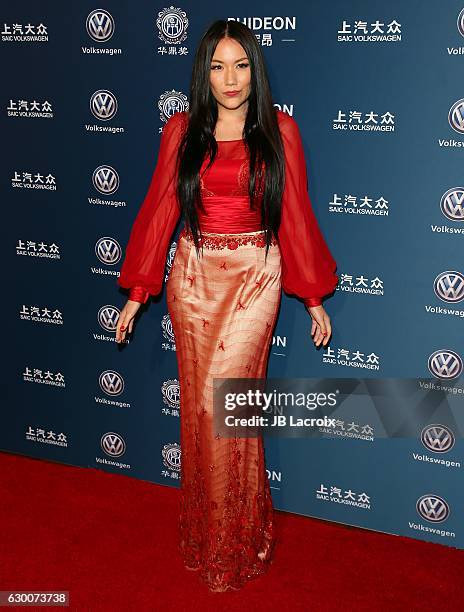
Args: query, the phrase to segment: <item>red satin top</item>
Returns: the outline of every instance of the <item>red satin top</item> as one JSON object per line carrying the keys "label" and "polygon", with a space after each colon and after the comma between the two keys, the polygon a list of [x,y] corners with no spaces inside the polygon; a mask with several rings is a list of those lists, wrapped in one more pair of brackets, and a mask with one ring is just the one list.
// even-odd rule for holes
{"label": "red satin top", "polygon": [[[281,223],[278,234],[282,265],[282,287],[285,292],[302,298],[306,306],[321,305],[323,297],[335,290],[339,278],[336,274],[336,263],[329,250],[316,220],[308,194],[305,156],[298,126],[294,119],[282,111],[276,110],[284,146],[285,160],[285,184],[282,205]],[[180,139],[188,121],[188,112],[175,113],[168,121],[162,133],[157,163],[148,190],[133,224],[118,282],[119,286],[130,289],[129,299],[145,303],[150,295],[157,295],[162,288],[167,250],[181,211],[175,192],[176,172],[175,162]],[[228,233],[260,231],[260,209],[250,211],[248,191],[248,162],[244,140],[218,141],[218,152],[212,166],[207,170],[208,157],[203,163],[200,173],[200,186],[205,212],[198,210],[200,227],[203,232]]]}
{"label": "red satin top", "polygon": [[208,157],[204,160],[200,172],[200,185],[202,200],[205,211],[198,210],[199,223],[203,232],[230,233],[252,232],[261,230],[260,221],[261,215],[259,205],[256,210],[250,210],[248,191],[248,182],[249,172],[244,139],[226,141],[218,141],[218,151],[213,165],[207,169]]}

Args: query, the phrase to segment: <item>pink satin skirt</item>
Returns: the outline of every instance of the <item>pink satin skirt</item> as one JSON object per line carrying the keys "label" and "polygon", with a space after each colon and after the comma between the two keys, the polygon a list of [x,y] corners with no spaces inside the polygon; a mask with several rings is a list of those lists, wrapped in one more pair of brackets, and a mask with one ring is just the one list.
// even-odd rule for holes
{"label": "pink satin skirt", "polygon": [[264,378],[281,296],[281,257],[279,247],[274,238],[265,262],[264,232],[260,231],[237,234],[203,233],[203,252],[198,259],[193,241],[183,228],[166,286],[166,297],[175,339],[180,383],[180,408],[181,480],[179,522],[179,547],[185,566],[189,569],[197,570],[210,589],[216,591],[241,588],[246,581],[265,572],[271,562],[275,540],[272,500],[266,470],[262,437],[244,438],[226,438],[213,432],[213,378]]}

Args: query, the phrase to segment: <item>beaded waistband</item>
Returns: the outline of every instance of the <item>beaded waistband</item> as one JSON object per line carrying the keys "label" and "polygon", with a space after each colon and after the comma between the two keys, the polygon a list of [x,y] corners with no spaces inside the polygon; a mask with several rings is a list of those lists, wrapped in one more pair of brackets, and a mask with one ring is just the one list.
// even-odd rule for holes
{"label": "beaded waistband", "polygon": [[[200,246],[213,249],[222,249],[227,248],[231,250],[236,250],[239,246],[248,245],[253,245],[257,247],[265,247],[266,243],[264,230],[258,230],[260,231],[234,234],[228,234],[203,232],[202,237],[200,237]],[[179,238],[183,237],[193,244],[193,238],[191,234],[186,231],[185,226],[179,234]],[[271,239],[271,245],[274,246],[278,244],[274,234]]]}

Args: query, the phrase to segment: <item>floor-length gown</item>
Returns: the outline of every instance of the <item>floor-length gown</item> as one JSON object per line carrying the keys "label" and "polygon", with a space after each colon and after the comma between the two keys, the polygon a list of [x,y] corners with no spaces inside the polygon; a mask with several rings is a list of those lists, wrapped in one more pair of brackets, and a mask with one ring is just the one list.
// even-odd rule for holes
{"label": "floor-length gown", "polygon": [[[241,588],[247,580],[265,572],[272,560],[276,536],[270,487],[266,472],[262,437],[223,437],[213,431],[213,379],[218,378],[262,378],[266,376],[269,353],[282,290],[302,298],[306,306],[317,306],[337,285],[336,265],[318,225],[308,196],[305,159],[298,125],[289,115],[276,111],[285,153],[285,185],[282,203],[282,218],[277,240],[273,236],[267,257],[259,207],[252,211],[249,205],[247,148],[244,140],[218,141],[218,153],[209,169],[205,159],[200,172],[200,187],[204,210],[198,210],[203,250],[198,258],[192,238],[184,226],[181,231],[166,288],[166,298],[175,337],[180,386],[181,440],[181,483],[179,517],[179,546],[186,568],[198,571],[202,579],[214,592]],[[149,296],[158,294],[162,287],[167,248],[181,212],[175,193],[177,148],[188,124],[188,112],[172,115],[163,130],[157,164],[147,193],[133,225],[118,283],[130,291],[129,298],[145,303]]]}
{"label": "floor-length gown", "polygon": [[202,234],[213,244],[204,246],[204,259],[197,259],[193,242],[181,236],[167,285],[166,297],[176,341],[179,370],[181,405],[181,472],[180,545],[186,567],[200,570],[203,579],[215,590],[225,590],[228,586],[238,588],[249,578],[262,573],[271,559],[274,537],[273,511],[269,483],[265,470],[262,437],[221,437],[220,432],[215,435],[213,413],[213,378],[261,378],[265,376],[273,329],[280,300],[281,280],[280,254],[276,243],[272,246],[264,266],[264,248],[256,244],[262,240],[260,232],[239,235],[242,242],[232,250],[222,235]]}

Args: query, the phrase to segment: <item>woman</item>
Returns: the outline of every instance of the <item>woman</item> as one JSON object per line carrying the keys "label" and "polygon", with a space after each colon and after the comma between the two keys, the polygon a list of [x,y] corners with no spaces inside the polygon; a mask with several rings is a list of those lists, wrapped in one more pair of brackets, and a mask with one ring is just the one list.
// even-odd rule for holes
{"label": "woman", "polygon": [[185,219],[166,287],[166,298],[176,342],[181,402],[181,451],[180,548],[186,568],[198,571],[213,592],[241,588],[248,579],[263,573],[272,559],[275,531],[269,482],[266,476],[262,438],[225,437],[213,432],[213,378],[264,378],[282,290],[302,298],[312,319],[311,334],[316,345],[327,345],[332,329],[321,299],[333,291],[337,283],[336,264],[319,229],[308,195],[305,159],[298,126],[290,116],[274,108],[261,49],[252,31],[240,22],[215,21],[202,38],[195,56],[190,92],[190,111],[173,114],[163,130],[156,168],[147,193],[133,225],[118,283],[131,292],[118,320],[115,341],[124,342],[127,333],[132,333],[136,312],[150,295],[157,295],[162,288],[167,249],[180,216]]}

